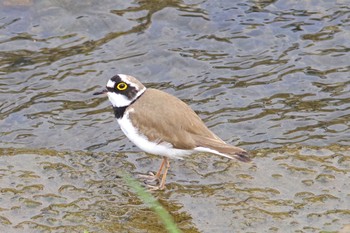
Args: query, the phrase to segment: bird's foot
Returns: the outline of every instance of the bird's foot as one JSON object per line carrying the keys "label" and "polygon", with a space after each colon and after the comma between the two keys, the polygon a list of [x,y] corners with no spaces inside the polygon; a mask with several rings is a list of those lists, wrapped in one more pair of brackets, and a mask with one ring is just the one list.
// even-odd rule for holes
{"label": "bird's foot", "polygon": [[165,186],[157,185],[148,185],[147,183],[146,187],[147,187],[149,191],[158,191],[166,189],[165,188]]}
{"label": "bird's foot", "polygon": [[[145,175],[139,174],[138,177],[144,179],[144,183],[148,185],[150,183],[154,183],[154,182],[158,185],[160,183],[160,179],[159,175],[152,173],[154,172],[149,172],[148,175]],[[154,187],[156,187],[155,185]]]}

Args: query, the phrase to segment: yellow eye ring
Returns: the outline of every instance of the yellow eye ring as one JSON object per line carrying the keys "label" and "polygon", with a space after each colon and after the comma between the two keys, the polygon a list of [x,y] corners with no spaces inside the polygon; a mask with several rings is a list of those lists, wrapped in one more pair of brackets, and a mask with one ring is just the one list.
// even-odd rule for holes
{"label": "yellow eye ring", "polygon": [[127,89],[128,85],[126,83],[122,82],[121,82],[117,84],[116,87],[118,90],[122,91]]}

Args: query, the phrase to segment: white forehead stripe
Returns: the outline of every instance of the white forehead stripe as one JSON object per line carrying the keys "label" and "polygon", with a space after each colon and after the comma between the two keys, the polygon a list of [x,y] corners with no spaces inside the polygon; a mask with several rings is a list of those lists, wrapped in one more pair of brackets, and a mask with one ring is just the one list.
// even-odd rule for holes
{"label": "white forehead stripe", "polygon": [[122,81],[126,82],[130,80],[129,79],[127,75],[123,74],[118,74],[118,75]]}
{"label": "white forehead stripe", "polygon": [[110,80],[108,81],[106,86],[110,88],[114,88],[115,82]]}
{"label": "white forehead stripe", "polygon": [[138,90],[139,89],[137,85],[130,80],[129,76],[124,74],[118,74],[119,78],[120,76],[121,81],[122,81],[133,87],[134,87]]}

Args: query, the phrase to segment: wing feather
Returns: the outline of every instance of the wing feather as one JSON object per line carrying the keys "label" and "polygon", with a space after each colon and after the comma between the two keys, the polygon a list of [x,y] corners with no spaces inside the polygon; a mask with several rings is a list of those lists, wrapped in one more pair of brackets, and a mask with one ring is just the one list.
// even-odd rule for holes
{"label": "wing feather", "polygon": [[[201,147],[214,150],[210,152],[230,158],[236,158],[242,161],[249,161],[249,158],[246,156],[247,152],[240,148],[227,144],[211,131],[207,127],[196,113],[185,103],[176,97],[159,90],[148,88],[138,100],[127,108],[137,108],[137,112],[131,110],[129,115],[133,125],[143,132],[146,137],[153,142],[160,143],[164,142],[172,144],[174,148],[181,149],[187,149],[189,150]],[[142,112],[142,114],[137,113]]]}

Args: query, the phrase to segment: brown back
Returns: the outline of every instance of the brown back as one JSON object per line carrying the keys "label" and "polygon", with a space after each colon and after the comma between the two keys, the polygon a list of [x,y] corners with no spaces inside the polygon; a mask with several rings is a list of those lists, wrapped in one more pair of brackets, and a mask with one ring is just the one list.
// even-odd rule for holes
{"label": "brown back", "polygon": [[210,131],[196,113],[185,103],[176,97],[162,91],[150,88],[149,87],[144,93],[135,103],[128,107],[128,109],[133,108],[137,108],[137,112],[130,112],[130,118],[134,126],[140,129],[149,140],[159,143],[164,142],[168,142],[172,144],[174,148],[183,149],[192,149],[198,146],[192,136],[197,135],[213,139],[220,142],[224,143],[220,138]]}

